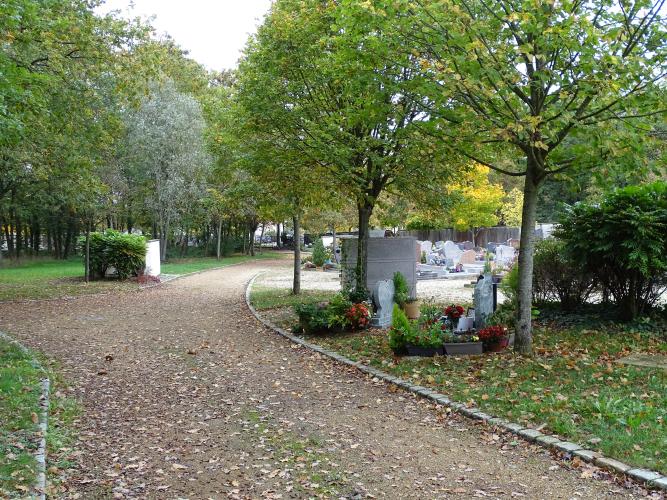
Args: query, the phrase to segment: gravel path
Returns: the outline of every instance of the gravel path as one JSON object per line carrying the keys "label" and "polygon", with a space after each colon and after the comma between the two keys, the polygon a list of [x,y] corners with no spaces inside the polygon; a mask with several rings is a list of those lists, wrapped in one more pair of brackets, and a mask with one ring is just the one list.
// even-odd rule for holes
{"label": "gravel path", "polygon": [[65,475],[64,485],[51,496],[61,498],[300,498],[318,495],[337,498],[442,498],[446,497],[535,498],[631,498],[643,495],[639,487],[628,488],[598,477],[605,475],[590,469],[569,469],[540,448],[511,442],[512,438],[445,412],[431,404],[298,348],[258,324],[244,305],[243,286],[256,273],[275,264],[261,261],[187,277],[162,286],[137,292],[38,303],[0,304],[0,328],[60,362],[64,376],[84,408],[76,426],[80,437],[73,450],[60,450],[76,463]]}

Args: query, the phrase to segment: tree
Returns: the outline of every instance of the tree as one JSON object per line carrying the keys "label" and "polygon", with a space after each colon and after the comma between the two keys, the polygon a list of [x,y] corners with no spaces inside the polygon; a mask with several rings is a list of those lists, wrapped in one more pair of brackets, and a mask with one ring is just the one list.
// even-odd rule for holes
{"label": "tree", "polygon": [[461,176],[461,180],[453,182],[447,187],[448,191],[459,194],[460,198],[452,207],[449,215],[453,228],[460,230],[471,230],[474,245],[477,234],[477,228],[495,226],[499,220],[497,214],[501,207],[504,192],[501,185],[489,183],[489,168],[479,164],[475,164],[472,169]]}
{"label": "tree", "polygon": [[365,7],[354,2],[324,3],[318,0],[277,0],[255,37],[250,40],[239,71],[240,93],[259,127],[279,142],[309,159],[312,170],[311,177],[327,176],[341,194],[353,200],[357,208],[359,234],[357,288],[366,288],[367,250],[369,222],[378,199],[385,190],[392,189],[405,195],[422,191],[424,185],[438,178],[448,165],[440,161],[433,139],[423,133],[417,124],[427,118],[421,111],[418,100],[409,88],[417,73],[417,58],[405,54],[387,34],[392,20],[387,19],[377,28],[369,24],[373,17]]}
{"label": "tree", "polygon": [[144,99],[138,110],[127,113],[127,147],[128,161],[139,173],[148,187],[147,204],[154,213],[159,226],[161,245],[161,259],[166,260],[167,242],[173,222],[179,212],[179,204],[197,193],[203,194],[203,180],[211,162],[206,150],[203,136],[205,125],[199,105],[195,99],[177,91],[173,83],[167,82],[161,86],[154,85],[151,94]]}
{"label": "tree", "polygon": [[504,198],[500,211],[503,223],[507,226],[512,227],[521,227],[521,218],[523,202],[523,192],[517,188],[513,188]]}
{"label": "tree", "polygon": [[[445,139],[449,150],[507,175],[524,177],[521,243],[519,259],[520,289],[515,348],[520,353],[532,353],[531,296],[534,240],[533,236],[540,188],[546,180],[570,169],[587,169],[590,175],[603,175],[598,166],[600,157],[609,159],[636,148],[648,133],[640,129],[650,117],[666,112],[658,87],[667,73],[667,32],[660,12],[666,1],[618,1],[563,2],[456,0],[434,3],[404,0],[400,2],[386,2],[377,15],[380,19],[398,16],[400,37],[419,59],[424,79],[423,94],[430,104],[423,111],[440,117],[440,121],[430,132]],[[633,127],[619,127],[624,122],[633,122]]]}

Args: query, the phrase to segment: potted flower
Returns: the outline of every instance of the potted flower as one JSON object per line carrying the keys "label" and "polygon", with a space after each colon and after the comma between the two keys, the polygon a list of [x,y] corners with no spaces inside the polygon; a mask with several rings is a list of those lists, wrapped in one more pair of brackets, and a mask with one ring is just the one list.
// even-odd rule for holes
{"label": "potted flower", "polygon": [[429,357],[437,354],[440,355],[444,354],[443,347],[443,333],[440,323],[434,323],[426,328],[413,328],[405,335],[406,346],[408,354],[414,356],[424,356]]}
{"label": "potted flower", "polygon": [[465,314],[465,309],[460,305],[451,304],[445,308],[444,312],[445,316],[449,321],[451,329],[455,329],[455,327],[458,323],[458,320]]}
{"label": "potted flower", "polygon": [[444,350],[446,355],[477,355],[483,353],[483,344],[477,335],[464,334],[462,335],[457,335],[452,332],[446,332],[444,340]]}
{"label": "potted flower", "polygon": [[494,325],[481,329],[478,333],[479,338],[483,342],[485,352],[499,352],[506,348],[509,343],[509,339],[506,328],[500,325]]}

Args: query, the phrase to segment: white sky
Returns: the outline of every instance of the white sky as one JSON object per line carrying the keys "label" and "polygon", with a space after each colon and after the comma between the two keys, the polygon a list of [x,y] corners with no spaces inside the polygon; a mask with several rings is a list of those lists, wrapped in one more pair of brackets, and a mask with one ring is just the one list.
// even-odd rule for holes
{"label": "white sky", "polygon": [[217,70],[235,67],[247,40],[249,34],[254,33],[271,6],[271,0],[129,0],[107,0],[101,11],[120,10],[123,17],[133,18],[138,16],[145,18],[155,15],[155,19],[151,23],[158,34],[169,33],[178,45],[189,52],[189,56],[210,69]]}

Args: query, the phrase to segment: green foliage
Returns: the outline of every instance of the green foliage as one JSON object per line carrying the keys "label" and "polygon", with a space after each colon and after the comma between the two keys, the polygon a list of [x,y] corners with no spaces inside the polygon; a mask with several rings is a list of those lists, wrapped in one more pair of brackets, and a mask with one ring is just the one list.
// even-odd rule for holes
{"label": "green foliage", "polygon": [[124,234],[114,230],[109,229],[103,232],[90,233],[90,267],[92,277],[103,278],[110,267],[114,267],[119,278],[126,279],[141,272],[145,266],[146,240],[142,235]]}
{"label": "green foliage", "polygon": [[342,330],[349,326],[349,321],[346,315],[352,304],[348,297],[341,293],[334,295],[326,307],[328,329],[335,330]]}
{"label": "green foliage", "polygon": [[555,238],[548,238],[537,243],[534,258],[533,281],[533,300],[539,302],[558,301],[563,309],[569,311],[585,303],[595,289],[595,281],[591,273],[583,267],[580,260],[576,260],[567,250],[566,245],[563,241]]}
{"label": "green foliage", "polygon": [[388,334],[388,338],[389,346],[396,355],[402,355],[407,353],[406,346],[407,341],[406,340],[407,336],[410,335],[414,328],[407,317],[404,311],[395,303],[393,307],[392,325]]}
{"label": "green foliage", "polygon": [[509,302],[515,304],[518,302],[519,285],[519,265],[514,265],[510,270],[503,278],[499,287],[504,294],[507,298]]}
{"label": "green foliage", "polygon": [[313,247],[312,256],[312,262],[318,267],[322,267],[327,259],[327,253],[323,243],[322,238],[317,237]]}
{"label": "green foliage", "polygon": [[354,288],[346,291],[345,294],[350,302],[357,303],[366,302],[370,300],[370,294],[368,290],[364,288],[358,289],[360,288]]}
{"label": "green foliage", "polygon": [[333,296],[328,302],[312,303],[302,303],[295,305],[294,309],[299,319],[300,325],[304,332],[310,334],[318,334],[345,330],[350,324],[349,320],[346,315],[353,303],[348,298],[345,294],[340,293]]}
{"label": "green foliage", "polygon": [[406,278],[399,271],[395,272],[393,277],[394,289],[394,301],[402,307],[408,301],[409,297],[409,290]]}
{"label": "green foliage", "polygon": [[561,226],[557,234],[566,244],[572,259],[579,259],[586,271],[594,275],[604,294],[608,294],[618,306],[620,315],[626,319],[633,319],[657,304],[662,293],[667,287],[667,182],[658,181],[651,184],[640,186],[632,186],[614,191],[605,196],[599,204],[583,203],[572,206],[561,222]]}
{"label": "green foliage", "polygon": [[412,328],[405,336],[405,343],[416,346],[437,348],[443,346],[444,339],[443,324],[439,322],[435,322],[428,325],[424,325],[418,328]]}
{"label": "green foliage", "polygon": [[426,301],[420,305],[420,315],[418,321],[421,324],[428,323],[432,323],[438,321],[443,315],[443,310],[441,306],[433,302]]}

